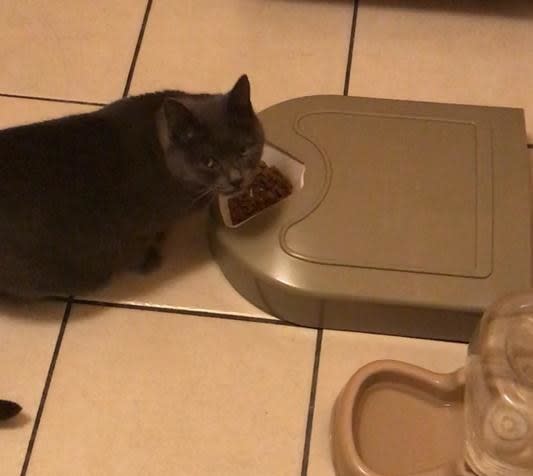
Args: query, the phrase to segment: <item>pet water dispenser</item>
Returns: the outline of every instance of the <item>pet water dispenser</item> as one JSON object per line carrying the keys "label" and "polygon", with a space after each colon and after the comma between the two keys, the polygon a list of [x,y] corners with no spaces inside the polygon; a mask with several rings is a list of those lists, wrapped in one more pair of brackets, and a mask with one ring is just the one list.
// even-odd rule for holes
{"label": "pet water dispenser", "polygon": [[336,403],[332,423],[332,446],[337,476],[533,476],[533,292],[506,297],[489,308],[482,319],[469,345],[468,357],[465,367],[449,374],[439,374],[401,362],[391,361],[376,361],[360,369],[350,380],[342,391]]}
{"label": "pet water dispenser", "polygon": [[531,267],[529,164],[523,111],[519,109],[442,104],[337,96],[318,96],[292,99],[259,112],[266,134],[265,163],[276,166],[292,181],[293,194],[237,226],[230,225],[224,200],[214,210],[209,232],[211,251],[229,282],[248,300],[266,312],[297,324],[319,328],[342,329],[467,342],[486,307],[501,295],[530,287]]}

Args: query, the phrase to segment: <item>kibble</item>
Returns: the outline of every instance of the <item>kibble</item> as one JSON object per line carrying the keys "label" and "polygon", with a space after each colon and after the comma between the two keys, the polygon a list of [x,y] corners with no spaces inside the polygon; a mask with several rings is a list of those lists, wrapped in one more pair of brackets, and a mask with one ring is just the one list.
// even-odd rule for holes
{"label": "kibble", "polygon": [[261,211],[287,197],[292,193],[292,184],[275,166],[269,167],[264,162],[260,162],[260,170],[253,182],[243,193],[229,199],[228,203],[232,224],[236,225],[242,222]]}

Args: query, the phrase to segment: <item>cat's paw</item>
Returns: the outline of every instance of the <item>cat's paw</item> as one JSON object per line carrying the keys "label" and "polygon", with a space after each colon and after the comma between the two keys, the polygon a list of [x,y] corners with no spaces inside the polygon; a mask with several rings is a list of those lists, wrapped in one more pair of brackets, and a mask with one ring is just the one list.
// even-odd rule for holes
{"label": "cat's paw", "polygon": [[149,247],[146,252],[144,257],[140,264],[135,268],[138,273],[145,274],[151,273],[160,268],[162,262],[162,257],[160,253],[157,248],[153,247]]}

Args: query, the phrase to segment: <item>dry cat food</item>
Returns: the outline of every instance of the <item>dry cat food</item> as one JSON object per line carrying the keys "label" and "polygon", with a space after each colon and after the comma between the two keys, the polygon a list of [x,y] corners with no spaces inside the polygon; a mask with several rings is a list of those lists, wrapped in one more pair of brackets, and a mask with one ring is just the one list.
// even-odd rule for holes
{"label": "dry cat food", "polygon": [[264,162],[260,162],[260,170],[253,182],[243,193],[228,200],[228,203],[232,224],[237,225],[262,210],[278,202],[292,193],[292,185],[288,179],[274,166],[268,167]]}

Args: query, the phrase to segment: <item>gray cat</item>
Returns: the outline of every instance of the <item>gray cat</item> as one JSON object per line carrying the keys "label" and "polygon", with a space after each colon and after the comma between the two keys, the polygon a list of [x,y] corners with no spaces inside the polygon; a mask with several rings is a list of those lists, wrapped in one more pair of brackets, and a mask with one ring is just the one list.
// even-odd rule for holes
{"label": "gray cat", "polygon": [[237,191],[252,180],[262,154],[264,139],[263,130],[250,102],[250,85],[246,76],[242,76],[228,94],[189,94],[178,91],[164,91],[119,100],[97,111],[0,131],[0,293],[25,298],[36,298],[62,294],[71,295],[85,293],[102,286],[118,271],[134,269],[146,272],[155,268],[160,260],[158,246],[167,229],[181,217],[219,193],[228,194]]}

